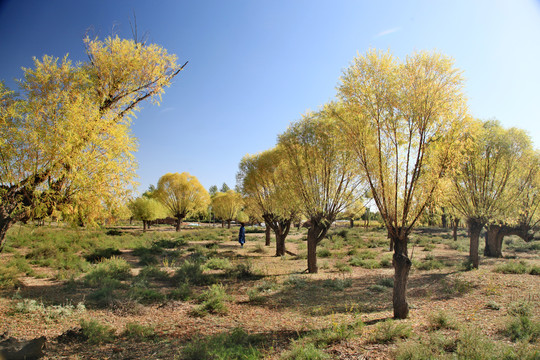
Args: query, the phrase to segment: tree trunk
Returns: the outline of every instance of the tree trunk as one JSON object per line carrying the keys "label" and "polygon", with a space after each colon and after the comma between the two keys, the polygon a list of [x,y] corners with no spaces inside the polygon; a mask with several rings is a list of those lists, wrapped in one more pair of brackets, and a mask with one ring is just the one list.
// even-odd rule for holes
{"label": "tree trunk", "polygon": [[502,227],[497,225],[489,225],[486,232],[485,237],[485,244],[484,255],[488,257],[493,257],[498,258],[502,257],[502,242],[504,235]]}
{"label": "tree trunk", "polygon": [[14,223],[14,222],[11,218],[7,217],[0,216],[0,253],[1,253],[4,247],[5,242],[5,237],[8,230]]}
{"label": "tree trunk", "polygon": [[271,228],[268,223],[265,223],[265,246],[270,246],[271,242]]}
{"label": "tree trunk", "polygon": [[147,230],[147,223],[149,223],[145,220],[143,220],[143,232],[146,232]]}
{"label": "tree trunk", "polygon": [[459,222],[459,219],[455,218],[454,218],[452,222],[453,232],[453,237],[454,241],[457,241],[457,234]]}
{"label": "tree trunk", "polygon": [[286,255],[285,254],[285,236],[282,234],[280,234],[276,233],[276,252],[275,256],[277,257]]}
{"label": "tree trunk", "polygon": [[394,275],[393,302],[394,318],[399,319],[404,319],[408,316],[409,308],[406,299],[406,295],[408,276],[411,266],[411,261],[408,257],[407,245],[408,241],[408,235],[403,238],[394,237],[391,239],[394,244],[393,264],[395,273]]}
{"label": "tree trunk", "polygon": [[179,217],[178,216],[176,223],[176,231],[179,232],[180,232],[183,218]]}
{"label": "tree trunk", "polygon": [[231,220],[227,220],[227,228],[230,229],[231,227]]}
{"label": "tree trunk", "polygon": [[472,264],[472,267],[478,269],[479,265],[479,239],[481,231],[484,225],[480,220],[471,218],[467,220],[468,224],[470,240],[470,251],[469,258]]}
{"label": "tree trunk", "polygon": [[350,220],[350,228],[353,228],[354,226],[354,221],[352,217]]}
{"label": "tree trunk", "polygon": [[308,249],[308,253],[307,257],[308,263],[308,272],[311,273],[316,273],[318,272],[317,261],[317,252],[316,254],[317,246],[317,242],[315,237],[311,236],[310,235],[310,231],[308,231],[308,237],[307,241]]}
{"label": "tree trunk", "polygon": [[446,209],[444,207],[442,208],[443,214],[441,215],[441,219],[442,227],[446,229],[447,227],[448,229],[448,218],[446,213]]}

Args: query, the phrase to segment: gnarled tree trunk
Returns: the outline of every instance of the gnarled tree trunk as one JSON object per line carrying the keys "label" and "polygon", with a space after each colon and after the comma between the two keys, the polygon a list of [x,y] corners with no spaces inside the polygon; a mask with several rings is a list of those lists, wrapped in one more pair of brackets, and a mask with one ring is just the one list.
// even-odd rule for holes
{"label": "gnarled tree trunk", "polygon": [[308,273],[318,273],[317,260],[317,252],[316,252],[318,243],[325,237],[328,230],[333,220],[317,219],[312,218],[310,222],[311,224],[308,230],[307,241],[308,253],[307,257],[308,263]]}
{"label": "gnarled tree trunk", "polygon": [[470,245],[469,258],[472,264],[472,267],[478,269],[479,265],[479,240],[480,234],[484,224],[480,219],[472,218],[467,219],[468,229],[469,227]]}
{"label": "gnarled tree trunk", "polygon": [[404,319],[408,316],[409,308],[406,299],[406,294],[409,271],[412,263],[408,256],[408,252],[407,248],[408,238],[407,234],[401,237],[395,236],[391,238],[394,248],[393,261],[394,273],[393,302],[394,318],[399,319]]}
{"label": "gnarled tree trunk", "polygon": [[271,240],[271,226],[270,228],[269,224],[265,223],[265,246],[270,246]]}

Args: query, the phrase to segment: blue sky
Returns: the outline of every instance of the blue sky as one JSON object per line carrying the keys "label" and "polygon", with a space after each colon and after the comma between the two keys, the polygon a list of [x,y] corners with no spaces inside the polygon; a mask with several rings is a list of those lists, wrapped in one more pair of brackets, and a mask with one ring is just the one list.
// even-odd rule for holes
{"label": "blue sky", "polygon": [[120,1],[0,0],[0,77],[11,87],[15,86],[14,79],[23,77],[21,67],[32,66],[32,56],[41,57],[45,54],[61,57],[68,53],[72,60],[86,61],[82,39],[87,32],[103,38],[112,34],[132,38],[129,20],[136,14],[139,34],[146,33],[149,40],[178,55],[179,62],[190,62],[166,92],[160,107],[146,105],[134,121],[133,132],[139,140],[139,188],[142,192],[167,172],[188,172],[197,177],[205,188],[225,182],[233,188],[240,158],[248,153],[256,153],[273,147],[279,134],[308,110],[314,110],[334,97],[339,77],[355,56],[371,48],[389,49],[399,58],[418,50],[436,50],[454,58],[458,67],[464,71],[471,115],[481,119],[498,118],[505,127],[515,126],[527,130],[539,149],[540,141],[540,1],[526,0],[484,1],[339,1],[294,0],[136,1]]}

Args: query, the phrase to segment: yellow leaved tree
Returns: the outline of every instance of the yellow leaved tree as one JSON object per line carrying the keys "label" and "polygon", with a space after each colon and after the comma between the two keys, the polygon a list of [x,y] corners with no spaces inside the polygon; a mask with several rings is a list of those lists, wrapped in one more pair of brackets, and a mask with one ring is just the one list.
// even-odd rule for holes
{"label": "yellow leaved tree", "polygon": [[168,173],[164,175],[159,179],[156,191],[154,197],[160,201],[171,215],[177,219],[176,231],[180,231],[183,219],[188,216],[206,212],[210,202],[210,197],[206,189],[200,183],[196,177],[186,172],[182,173]]}
{"label": "yellow leaved tree", "polygon": [[264,220],[266,228],[274,231],[276,239],[276,256],[282,256],[286,254],[285,240],[290,230],[291,225],[296,218],[300,211],[298,197],[291,187],[292,183],[286,181],[283,170],[285,152],[279,147],[254,155],[247,155],[242,158],[237,176],[237,181],[249,207],[256,210]]}
{"label": "yellow leaved tree", "polygon": [[222,220],[227,222],[227,227],[230,228],[232,220],[236,219],[237,215],[241,211],[243,204],[242,198],[241,194],[233,190],[230,189],[225,192],[218,192],[212,199],[212,208],[216,217]]}
{"label": "yellow leaved tree", "polygon": [[459,163],[459,150],[462,145],[460,133],[465,129],[467,110],[463,89],[463,79],[460,71],[454,68],[452,59],[437,53],[419,52],[407,57],[404,61],[400,61],[389,53],[372,50],[362,56],[358,56],[343,74],[337,91],[341,103],[333,110],[341,120],[343,133],[369,183],[371,193],[385,224],[390,238],[394,246],[393,263],[395,271],[393,297],[394,318],[406,318],[408,313],[406,294],[407,281],[411,262],[408,256],[408,245],[409,235],[422,213],[438,192],[443,190],[444,180]]}
{"label": "yellow leaved tree", "polygon": [[28,219],[36,207],[41,206],[50,214],[60,207],[65,214],[77,218],[83,218],[87,214],[113,210],[124,204],[135,174],[135,161],[132,153],[136,148],[136,142],[130,131],[131,118],[145,99],[159,105],[161,94],[183,67],[176,65],[176,57],[158,45],[147,45],[111,36],[103,41],[88,38],[84,40],[89,61],[74,64],[66,57],[61,59],[45,56],[41,60],[35,59],[33,68],[24,69],[24,77],[19,83],[19,96],[0,82],[0,247],[2,248],[6,232],[16,221]]}

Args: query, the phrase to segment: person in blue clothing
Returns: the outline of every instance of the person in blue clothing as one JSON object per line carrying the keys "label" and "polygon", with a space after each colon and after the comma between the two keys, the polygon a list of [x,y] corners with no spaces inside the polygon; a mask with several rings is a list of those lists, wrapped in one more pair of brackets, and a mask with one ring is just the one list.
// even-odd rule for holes
{"label": "person in blue clothing", "polygon": [[238,240],[241,245],[241,247],[243,247],[245,242],[245,230],[244,223],[241,223],[241,227],[240,227]]}

